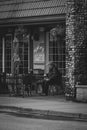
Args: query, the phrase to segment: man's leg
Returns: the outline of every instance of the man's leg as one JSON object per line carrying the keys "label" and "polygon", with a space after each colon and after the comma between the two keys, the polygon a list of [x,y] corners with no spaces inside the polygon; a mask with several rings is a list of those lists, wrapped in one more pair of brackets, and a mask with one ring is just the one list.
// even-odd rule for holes
{"label": "man's leg", "polygon": [[49,81],[46,81],[45,88],[45,92],[46,96],[48,96],[49,84],[50,84]]}

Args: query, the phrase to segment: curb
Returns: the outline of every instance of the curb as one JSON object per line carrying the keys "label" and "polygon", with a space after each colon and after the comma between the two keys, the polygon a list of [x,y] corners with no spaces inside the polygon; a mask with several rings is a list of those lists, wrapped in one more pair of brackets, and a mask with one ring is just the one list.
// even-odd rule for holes
{"label": "curb", "polygon": [[77,113],[73,113],[59,112],[60,111],[56,112],[58,111],[44,110],[38,110],[40,109],[36,110],[38,109],[26,108],[11,106],[4,106],[0,105],[0,113],[6,113],[18,116],[24,117],[35,118],[40,119],[38,118],[42,119],[57,120],[67,120],[71,121],[69,120],[74,121],[83,121],[87,122],[87,114]]}

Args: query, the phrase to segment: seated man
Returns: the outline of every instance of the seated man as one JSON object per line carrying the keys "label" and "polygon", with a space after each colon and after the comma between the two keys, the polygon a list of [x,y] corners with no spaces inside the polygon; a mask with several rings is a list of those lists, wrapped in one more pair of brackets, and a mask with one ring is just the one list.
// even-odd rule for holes
{"label": "seated man", "polygon": [[49,69],[48,77],[47,80],[44,80],[43,85],[44,92],[47,96],[48,94],[48,90],[50,85],[57,85],[62,86],[62,78],[61,74],[55,65],[56,64],[51,63]]}

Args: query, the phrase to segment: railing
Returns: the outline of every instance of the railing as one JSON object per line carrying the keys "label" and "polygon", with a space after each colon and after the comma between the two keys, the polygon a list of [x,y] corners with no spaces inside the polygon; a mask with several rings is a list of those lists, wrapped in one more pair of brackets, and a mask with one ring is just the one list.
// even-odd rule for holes
{"label": "railing", "polygon": [[[25,87],[24,89],[25,85],[23,83],[23,75],[19,75],[13,76],[12,74],[8,74],[6,77],[6,81],[8,86],[9,94],[12,95],[19,95],[17,96],[22,95],[24,96]],[[32,84],[31,91],[36,93],[37,94],[43,94],[43,86],[42,85],[44,77],[44,73],[41,71],[41,74],[39,71],[41,70],[38,71],[39,70],[34,70],[33,73],[34,78]],[[57,94],[55,95],[63,93],[61,90],[61,86],[56,86],[58,85],[55,86],[51,85],[53,86],[49,86],[49,95],[53,95]],[[64,78],[64,76],[62,80],[66,79]],[[63,80],[62,82],[64,82]]]}
{"label": "railing", "polygon": [[12,74],[8,74],[6,77],[6,82],[8,86],[8,88],[10,95],[21,95],[22,93],[23,86],[22,83],[22,75],[18,75],[14,76]]}
{"label": "railing", "polygon": [[[6,81],[8,88],[10,96],[11,95],[16,95],[14,96],[19,95],[24,95],[24,89],[25,85],[23,83],[23,75],[17,75],[13,76],[12,74],[7,74],[6,77]],[[31,92],[32,90],[35,91],[37,93],[39,93],[38,89],[39,91],[39,85],[41,84],[41,80],[43,80],[43,73],[41,73],[37,70],[34,70],[33,78],[34,76],[32,84],[32,88]]]}

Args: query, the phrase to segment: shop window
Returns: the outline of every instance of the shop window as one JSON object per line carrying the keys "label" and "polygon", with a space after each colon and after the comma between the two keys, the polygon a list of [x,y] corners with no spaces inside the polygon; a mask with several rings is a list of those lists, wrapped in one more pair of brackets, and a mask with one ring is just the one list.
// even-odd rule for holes
{"label": "shop window", "polygon": [[25,41],[27,42],[21,41],[23,42],[19,42],[19,54],[21,61],[19,68],[19,72],[20,74],[27,73],[28,73],[28,40]]}
{"label": "shop window", "polygon": [[2,38],[0,36],[0,74],[2,71]]}
{"label": "shop window", "polygon": [[9,34],[5,36],[5,72],[7,73],[11,73],[11,50],[12,40],[12,36],[13,35]]}
{"label": "shop window", "polygon": [[56,35],[52,36],[51,32],[50,34],[49,32],[49,62],[54,62],[57,66],[58,68],[61,72],[64,77],[65,74],[65,43],[64,36]]}

